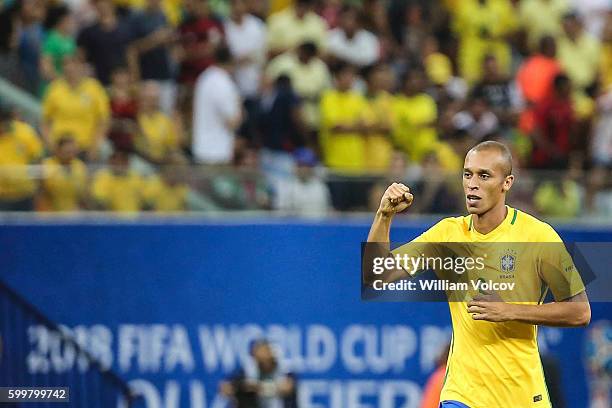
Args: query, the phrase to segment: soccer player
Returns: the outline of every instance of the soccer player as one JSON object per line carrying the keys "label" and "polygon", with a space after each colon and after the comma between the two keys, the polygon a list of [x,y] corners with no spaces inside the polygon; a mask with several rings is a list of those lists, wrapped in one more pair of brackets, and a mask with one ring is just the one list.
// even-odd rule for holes
{"label": "soccer player", "polygon": [[[445,380],[440,399],[440,408],[506,408],[551,407],[542,370],[537,343],[537,325],[568,327],[586,326],[590,320],[590,308],[584,286],[570,258],[568,266],[566,257],[555,270],[560,276],[569,270],[574,274],[569,278],[542,273],[540,264],[534,259],[523,260],[518,253],[516,276],[532,278],[534,291],[543,292],[550,288],[555,298],[555,302],[545,303],[541,300],[511,303],[503,301],[499,293],[487,292],[456,302],[449,301],[453,333]],[[463,185],[468,215],[443,219],[412,242],[421,243],[450,242],[475,243],[557,243],[563,247],[561,239],[550,225],[505,204],[506,196],[514,182],[511,153],[505,145],[488,140],[472,148],[464,158]],[[403,184],[393,183],[384,193],[368,237],[368,242],[382,243],[388,251],[391,224],[394,215],[407,209],[414,200],[409,188]],[[414,276],[401,268],[384,275],[384,281],[388,282]],[[371,285],[376,278],[372,272],[364,271],[363,281]],[[410,243],[393,250],[393,254],[406,254],[409,250]],[[559,288],[558,281],[566,282],[566,287]]]}

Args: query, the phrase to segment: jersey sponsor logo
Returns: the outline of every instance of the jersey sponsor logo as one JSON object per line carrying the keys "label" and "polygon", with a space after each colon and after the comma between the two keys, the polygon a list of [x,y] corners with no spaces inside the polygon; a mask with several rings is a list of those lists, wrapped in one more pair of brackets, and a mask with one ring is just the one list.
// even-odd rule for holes
{"label": "jersey sponsor logo", "polygon": [[542,394],[539,394],[535,396],[534,395],[533,400],[534,402],[538,402],[542,401],[543,397],[542,399]]}

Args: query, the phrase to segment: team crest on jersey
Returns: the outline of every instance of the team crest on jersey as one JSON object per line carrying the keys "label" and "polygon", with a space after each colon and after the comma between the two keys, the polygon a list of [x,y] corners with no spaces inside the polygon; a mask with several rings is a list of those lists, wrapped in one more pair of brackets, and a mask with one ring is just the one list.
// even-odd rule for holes
{"label": "team crest on jersey", "polygon": [[508,249],[501,255],[500,260],[500,269],[505,275],[501,277],[507,277],[509,278],[514,276],[508,276],[506,275],[515,272],[516,265],[517,255],[515,251]]}

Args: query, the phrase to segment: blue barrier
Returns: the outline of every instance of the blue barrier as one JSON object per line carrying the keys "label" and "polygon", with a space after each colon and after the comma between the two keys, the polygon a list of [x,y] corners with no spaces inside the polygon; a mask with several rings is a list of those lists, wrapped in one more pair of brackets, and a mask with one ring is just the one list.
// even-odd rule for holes
{"label": "blue barrier", "polygon": [[[0,228],[1,278],[56,321],[66,326],[89,352],[123,376],[144,399],[147,407],[223,407],[223,399],[217,395],[217,383],[242,364],[249,364],[248,344],[261,335],[275,341],[284,363],[299,374],[301,407],[384,407],[418,407],[422,387],[442,346],[448,341],[450,321],[446,304],[366,303],[360,301],[359,253],[368,228],[364,223],[275,223],[255,222],[248,224],[198,223],[163,225],[131,224],[127,222],[110,225],[49,224],[7,225]],[[586,330],[545,328],[540,331],[542,349],[556,355],[578,357],[561,360],[565,398],[568,407],[584,407],[588,398],[587,375],[581,357]],[[59,372],[79,363],[77,359],[41,343],[44,335],[28,337],[28,357],[48,360],[51,367]],[[559,232],[566,241],[612,241],[611,229],[559,228]],[[426,225],[405,223],[393,230],[394,241],[407,241],[422,231]],[[612,314],[606,304],[593,304],[593,320],[610,319]]]}

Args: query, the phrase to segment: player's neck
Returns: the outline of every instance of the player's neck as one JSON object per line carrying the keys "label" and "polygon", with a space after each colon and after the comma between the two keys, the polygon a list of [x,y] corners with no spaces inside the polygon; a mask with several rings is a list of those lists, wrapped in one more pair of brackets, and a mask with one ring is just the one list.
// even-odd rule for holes
{"label": "player's neck", "polygon": [[503,202],[498,205],[492,208],[488,211],[482,214],[475,214],[472,216],[474,229],[481,234],[487,234],[492,231],[500,225],[505,219],[507,215],[507,206]]}

